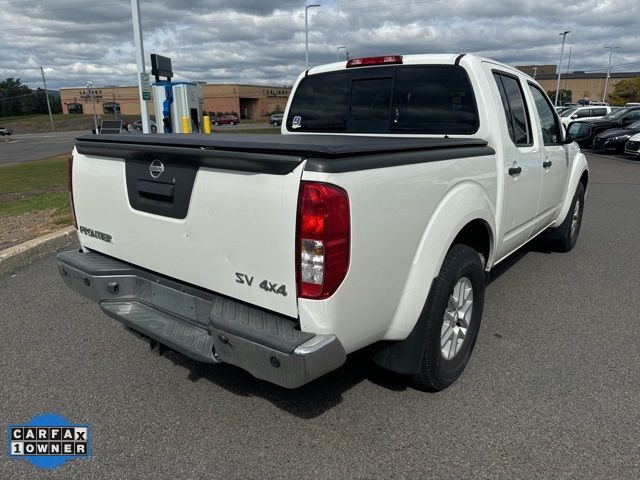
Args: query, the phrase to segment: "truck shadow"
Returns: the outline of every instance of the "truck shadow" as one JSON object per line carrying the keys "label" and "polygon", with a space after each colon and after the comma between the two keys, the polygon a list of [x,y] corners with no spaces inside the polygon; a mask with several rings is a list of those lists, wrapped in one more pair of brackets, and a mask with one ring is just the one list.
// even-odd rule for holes
{"label": "truck shadow", "polygon": [[[291,390],[257,379],[240,368],[227,364],[206,364],[195,361],[177,352],[169,351],[163,354],[165,358],[188,371],[188,379],[193,382],[206,380],[229,392],[242,397],[261,397],[283,411],[301,419],[314,419],[343,402],[345,393],[365,380],[388,390],[399,392],[413,388],[409,378],[398,375],[378,367],[369,360],[372,353],[378,346],[374,345],[365,349],[348,355],[346,363],[338,369],[298,389]],[[492,270],[489,284],[496,280],[530,252],[551,253],[543,240],[535,239],[515,252]]]}
{"label": "truck shadow", "polygon": [[291,390],[257,379],[240,368],[226,364],[206,364],[195,361],[173,350],[162,355],[175,364],[188,370],[188,379],[193,382],[204,380],[209,381],[235,395],[246,397],[261,397],[287,413],[302,419],[314,419],[341,403],[346,392],[366,379],[388,390],[401,391],[410,388],[407,380],[377,367],[369,361],[370,351],[366,349],[349,355],[345,364],[338,369],[312,382],[297,389]]}
{"label": "truck shadow", "polygon": [[549,254],[554,253],[552,249],[549,248],[548,243],[543,238],[537,237],[532,240],[513,253],[499,264],[492,268],[487,285],[490,285],[499,278],[528,254],[533,252]]}

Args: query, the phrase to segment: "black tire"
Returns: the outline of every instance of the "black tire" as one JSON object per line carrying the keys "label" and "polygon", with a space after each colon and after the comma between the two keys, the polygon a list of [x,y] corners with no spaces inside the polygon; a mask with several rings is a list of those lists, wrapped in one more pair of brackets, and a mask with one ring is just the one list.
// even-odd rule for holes
{"label": "black tire", "polygon": [[[454,383],[461,375],[469,360],[477,338],[483,311],[485,288],[484,268],[477,251],[466,245],[456,244],[447,253],[439,274],[434,280],[429,296],[419,321],[427,322],[424,337],[424,350],[419,371],[414,380],[418,388],[429,391],[440,391]],[[455,286],[465,278],[470,282],[472,289],[473,301],[466,335],[457,352],[448,360],[442,352],[441,339],[445,315]]]}
{"label": "black tire", "polygon": [[[576,244],[579,235],[584,208],[584,198],[585,192],[583,183],[579,183],[577,187],[568,212],[562,223],[558,227],[550,229],[545,233],[545,236],[550,248],[559,252],[568,252],[573,249]],[[573,220],[577,212],[575,229],[572,228]],[[579,202],[577,211],[575,205]]]}
{"label": "black tire", "polygon": [[232,125],[235,125],[235,122],[231,121],[230,124],[230,125],[234,126]]}
{"label": "black tire", "polygon": [[212,123],[216,126],[220,125],[219,124],[217,121],[215,121]]}
{"label": "black tire", "polygon": [[152,133],[157,133],[157,126],[153,125],[150,128]]}

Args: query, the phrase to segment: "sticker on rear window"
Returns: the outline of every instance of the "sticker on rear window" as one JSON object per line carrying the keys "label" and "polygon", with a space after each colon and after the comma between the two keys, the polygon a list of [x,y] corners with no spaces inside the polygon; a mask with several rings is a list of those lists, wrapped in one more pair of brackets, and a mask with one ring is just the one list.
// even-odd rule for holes
{"label": "sticker on rear window", "polygon": [[301,116],[294,116],[292,120],[292,124],[291,128],[296,129],[301,127],[301,120],[302,122]]}

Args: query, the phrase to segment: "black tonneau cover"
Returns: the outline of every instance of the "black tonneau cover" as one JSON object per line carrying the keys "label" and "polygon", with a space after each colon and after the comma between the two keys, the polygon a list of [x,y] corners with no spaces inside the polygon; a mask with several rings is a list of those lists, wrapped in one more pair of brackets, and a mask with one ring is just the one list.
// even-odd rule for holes
{"label": "black tonneau cover", "polygon": [[444,160],[459,157],[489,155],[494,153],[485,140],[474,138],[422,138],[328,135],[216,134],[209,135],[160,134],[156,135],[134,134],[104,135],[85,135],[76,139],[76,147],[79,153],[103,157],[128,158],[168,159],[212,167],[266,173],[287,174],[303,161],[307,160],[306,170],[329,172],[340,172]]}

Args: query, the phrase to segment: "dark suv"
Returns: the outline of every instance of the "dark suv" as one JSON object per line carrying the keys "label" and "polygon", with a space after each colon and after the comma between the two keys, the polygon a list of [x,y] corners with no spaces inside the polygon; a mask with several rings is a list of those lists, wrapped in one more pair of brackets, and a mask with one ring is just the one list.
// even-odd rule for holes
{"label": "dark suv", "polygon": [[617,128],[624,128],[640,120],[640,106],[638,107],[627,107],[616,110],[601,118],[589,120],[572,122],[567,128],[567,132],[572,134],[574,138],[579,131],[577,143],[582,147],[591,148],[596,135],[606,130]]}

